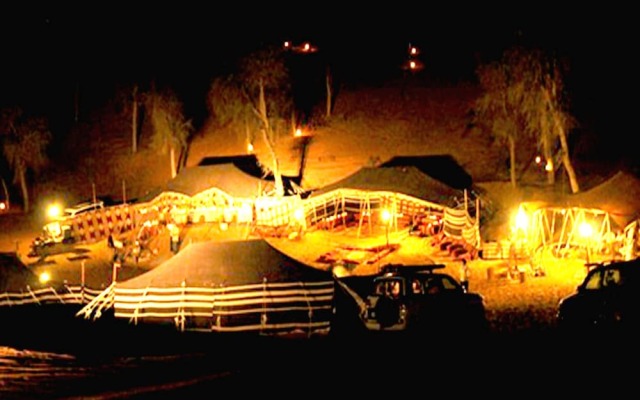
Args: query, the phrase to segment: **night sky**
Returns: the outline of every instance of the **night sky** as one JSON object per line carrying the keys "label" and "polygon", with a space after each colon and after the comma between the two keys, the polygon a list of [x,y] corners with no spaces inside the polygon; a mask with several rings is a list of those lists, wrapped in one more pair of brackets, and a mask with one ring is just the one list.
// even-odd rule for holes
{"label": "night sky", "polygon": [[426,67],[422,72],[425,84],[451,83],[473,80],[476,64],[498,58],[504,49],[516,44],[541,47],[568,61],[571,69],[567,81],[574,108],[588,124],[598,130],[631,130],[630,89],[637,87],[635,61],[635,24],[630,22],[631,10],[594,8],[545,9],[541,4],[534,10],[455,5],[445,7],[396,5],[349,10],[327,2],[307,9],[264,5],[170,5],[131,5],[115,2],[94,2],[82,6],[0,8],[0,32],[3,48],[0,76],[0,104],[25,103],[38,112],[55,115],[65,103],[71,105],[74,89],[78,83],[96,93],[122,82],[157,80],[172,86],[201,106],[212,76],[233,71],[237,58],[253,50],[288,39],[297,42],[309,40],[322,50],[315,56],[318,62],[331,65],[336,78],[348,86],[378,86],[402,77],[400,65],[406,60],[408,44],[419,46]]}

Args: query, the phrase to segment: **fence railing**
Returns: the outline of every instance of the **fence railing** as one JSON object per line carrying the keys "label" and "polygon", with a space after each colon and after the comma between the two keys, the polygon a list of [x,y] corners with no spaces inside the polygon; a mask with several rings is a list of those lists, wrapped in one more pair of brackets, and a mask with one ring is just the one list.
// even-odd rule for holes
{"label": "fence railing", "polygon": [[85,286],[77,285],[73,286],[65,286],[61,288],[57,288],[51,287],[33,290],[28,287],[24,291],[18,292],[8,292],[0,293],[0,307],[10,306],[31,305],[56,304],[87,304],[102,293],[104,289],[92,289]]}

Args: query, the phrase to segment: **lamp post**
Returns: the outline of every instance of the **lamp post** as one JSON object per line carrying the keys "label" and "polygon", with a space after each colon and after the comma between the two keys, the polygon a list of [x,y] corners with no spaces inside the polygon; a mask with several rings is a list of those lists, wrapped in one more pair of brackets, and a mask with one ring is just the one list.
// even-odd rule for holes
{"label": "lamp post", "polygon": [[585,242],[586,256],[586,264],[589,265],[590,263],[590,244],[591,238],[593,234],[593,228],[590,224],[586,222],[582,222],[578,227],[580,235],[584,238]]}
{"label": "lamp post", "polygon": [[383,221],[385,225],[386,241],[386,246],[388,249],[389,245],[389,225],[391,217],[391,213],[387,209],[383,209],[382,212],[381,216]]}

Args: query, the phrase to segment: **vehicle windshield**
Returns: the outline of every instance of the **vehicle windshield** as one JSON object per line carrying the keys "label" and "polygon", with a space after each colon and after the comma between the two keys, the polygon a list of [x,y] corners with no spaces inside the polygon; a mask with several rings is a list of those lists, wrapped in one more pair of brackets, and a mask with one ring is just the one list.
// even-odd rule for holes
{"label": "vehicle windshield", "polygon": [[403,287],[403,280],[400,278],[392,278],[378,281],[375,286],[375,293],[379,295],[384,295],[389,297],[396,298],[400,296],[404,292]]}
{"label": "vehicle windshield", "polygon": [[424,281],[424,285],[426,293],[431,294],[439,293],[445,291],[453,291],[461,289],[457,282],[448,276],[442,275],[435,275],[427,277]]}

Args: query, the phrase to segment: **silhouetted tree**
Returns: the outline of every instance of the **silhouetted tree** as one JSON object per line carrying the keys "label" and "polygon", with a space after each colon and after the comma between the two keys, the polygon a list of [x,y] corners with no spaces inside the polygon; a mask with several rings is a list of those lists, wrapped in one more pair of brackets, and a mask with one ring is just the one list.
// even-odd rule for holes
{"label": "silhouetted tree", "polygon": [[560,143],[561,159],[569,178],[571,188],[574,193],[580,190],[570,158],[567,135],[573,120],[563,107],[562,88],[563,84],[559,66],[554,59],[547,58],[540,51],[517,48],[508,49],[504,54],[501,61],[479,67],[476,71],[485,94],[476,101],[476,120],[485,126],[498,138],[508,143],[510,159],[510,177],[512,185],[516,187],[516,144],[520,138],[535,138],[547,162],[547,181],[551,186],[555,181],[555,171],[553,150],[556,143]]}
{"label": "silhouetted tree", "polygon": [[150,115],[153,130],[152,143],[152,147],[157,150],[163,155],[169,153],[170,158],[171,178],[176,177],[178,170],[178,165],[176,155],[176,151],[181,154],[187,149],[187,142],[193,131],[193,126],[191,120],[186,120],[183,111],[183,105],[177,97],[172,91],[168,90],[162,92],[152,89],[145,97],[145,107]]}
{"label": "silhouetted tree", "polygon": [[510,163],[510,180],[513,187],[517,187],[516,168],[516,144],[522,132],[516,117],[518,104],[514,97],[512,88],[514,84],[508,66],[500,63],[494,63],[480,66],[477,71],[480,84],[485,92],[476,102],[475,107],[476,123],[486,128],[501,142],[507,144]]}
{"label": "silhouetted tree", "polygon": [[276,151],[276,144],[281,133],[287,131],[287,120],[292,114],[292,106],[289,77],[281,49],[275,48],[268,48],[249,55],[242,60],[238,74],[234,76],[216,79],[212,84],[209,101],[211,110],[218,123],[234,122],[245,126],[248,142],[252,143],[253,137],[252,130],[254,126],[259,130],[272,158],[272,171],[274,175],[276,192],[280,196],[284,194],[284,187],[278,157]]}
{"label": "silhouetted tree", "polygon": [[29,186],[27,176],[28,172],[38,173],[48,162],[46,149],[53,138],[49,130],[47,121],[43,118],[31,117],[26,119],[20,108],[4,109],[1,116],[0,133],[2,133],[2,143],[3,153],[14,174],[14,182],[19,184],[23,199],[23,209],[26,214],[30,209],[29,192]]}

